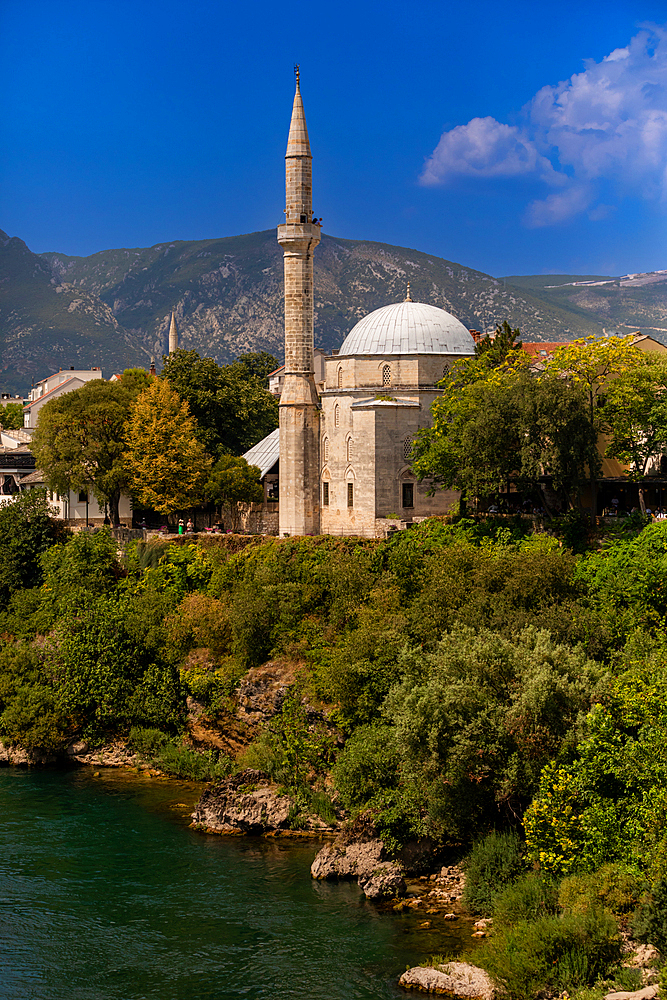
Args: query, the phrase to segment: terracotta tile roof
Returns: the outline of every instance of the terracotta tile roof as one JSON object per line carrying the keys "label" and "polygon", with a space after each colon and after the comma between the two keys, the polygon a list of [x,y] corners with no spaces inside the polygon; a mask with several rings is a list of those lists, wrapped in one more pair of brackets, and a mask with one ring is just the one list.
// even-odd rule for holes
{"label": "terracotta tile roof", "polygon": [[522,347],[525,352],[532,358],[538,359],[547,357],[557,349],[573,342],[571,341],[564,341],[560,342],[523,342]]}

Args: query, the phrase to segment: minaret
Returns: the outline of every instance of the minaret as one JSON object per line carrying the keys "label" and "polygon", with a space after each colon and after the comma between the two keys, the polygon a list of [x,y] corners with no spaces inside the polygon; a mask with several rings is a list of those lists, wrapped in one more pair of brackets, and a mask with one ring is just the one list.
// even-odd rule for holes
{"label": "minaret", "polygon": [[279,530],[280,536],[319,534],[319,465],[319,403],[314,377],[313,251],[320,241],[320,227],[312,222],[312,159],[300,89],[299,70],[296,66],[296,88],[286,154],[286,223],[278,227],[278,242],[284,249],[285,307],[285,380],[280,400],[279,417],[280,435]]}
{"label": "minaret", "polygon": [[168,348],[168,354],[171,355],[178,349],[178,332],[174,312],[172,311],[169,331]]}

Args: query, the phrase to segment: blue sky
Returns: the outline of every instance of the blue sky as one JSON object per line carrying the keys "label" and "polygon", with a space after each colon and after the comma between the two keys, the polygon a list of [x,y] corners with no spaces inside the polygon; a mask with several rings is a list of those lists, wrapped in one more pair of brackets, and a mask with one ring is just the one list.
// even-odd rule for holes
{"label": "blue sky", "polygon": [[0,110],[5,127],[0,159],[0,227],[38,251],[54,250],[83,255],[111,247],[147,246],[167,240],[218,237],[269,228],[279,223],[284,205],[283,157],[293,93],[293,63],[302,64],[302,88],[314,156],[314,209],[331,235],[377,240],[423,250],[496,275],[555,272],[612,274],[667,268],[667,3],[609,0],[551,3],[494,0],[360,0],[227,3],[207,0],[0,0]]}

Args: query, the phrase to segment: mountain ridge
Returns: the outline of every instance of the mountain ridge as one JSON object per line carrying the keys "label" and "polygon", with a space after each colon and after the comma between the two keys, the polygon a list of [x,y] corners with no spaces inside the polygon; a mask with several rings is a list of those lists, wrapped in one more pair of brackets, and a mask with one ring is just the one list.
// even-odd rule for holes
{"label": "mountain ridge", "polygon": [[[181,345],[224,363],[247,351],[264,350],[283,358],[283,286],[282,253],[273,230],[195,241],[164,241],[149,247],[107,249],[82,258],[53,251],[35,255],[19,238],[0,233],[0,337],[2,341],[1,385],[15,391],[25,391],[32,379],[40,379],[57,367],[100,365],[107,375],[128,365],[147,366],[152,356],[159,362],[166,347],[169,317],[175,311]],[[580,289],[546,289],[539,284],[526,288],[423,251],[364,240],[349,240],[324,234],[315,258],[315,344],[327,350],[336,349],[358,320],[380,306],[404,299],[409,280],[413,298],[445,308],[470,328],[489,329],[506,319],[527,340],[564,340],[603,333],[603,320],[575,298]]]}

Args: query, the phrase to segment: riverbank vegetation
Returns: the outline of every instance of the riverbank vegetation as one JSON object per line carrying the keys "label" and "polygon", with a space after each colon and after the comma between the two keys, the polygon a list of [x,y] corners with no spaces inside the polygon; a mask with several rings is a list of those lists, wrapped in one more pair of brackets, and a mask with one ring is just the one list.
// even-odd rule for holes
{"label": "riverbank vegetation", "polygon": [[[571,990],[594,982],[619,964],[619,925],[664,951],[667,872],[667,524],[644,524],[587,539],[579,533],[575,554],[566,524],[562,535],[535,533],[529,519],[432,519],[381,542],[350,538],[265,539],[247,536],[212,536],[201,541],[131,543],[123,551],[108,530],[69,535],[51,519],[45,495],[27,492],[0,511],[0,739],[34,751],[61,752],[76,739],[97,746],[119,736],[167,773],[211,781],[249,765],[265,772],[295,796],[294,825],[298,829],[300,804],[332,821],[335,808],[372,821],[390,847],[424,836],[463,853],[475,844],[468,863],[467,902],[472,909],[495,920],[495,932],[475,955],[513,997],[530,997],[539,985]],[[281,698],[252,725],[240,722],[238,689],[270,660],[285,679]]]}

